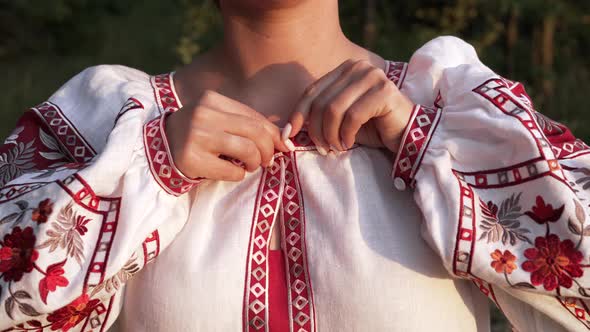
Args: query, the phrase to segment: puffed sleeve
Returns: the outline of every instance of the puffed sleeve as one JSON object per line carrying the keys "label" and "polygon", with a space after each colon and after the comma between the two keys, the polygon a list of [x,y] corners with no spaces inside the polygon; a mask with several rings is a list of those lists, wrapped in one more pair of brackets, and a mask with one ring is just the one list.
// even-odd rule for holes
{"label": "puffed sleeve", "polygon": [[148,77],[129,77],[137,74],[123,68],[104,66],[89,69],[75,77],[46,102],[26,112],[19,120],[16,128],[0,148],[0,329],[10,331],[106,331],[116,318],[120,309],[124,283],[151,261],[170,243],[186,222],[190,205],[189,191],[198,184],[199,180],[187,178],[173,164],[164,132],[165,115],[159,115],[150,94]]}
{"label": "puffed sleeve", "polygon": [[470,280],[503,310],[517,331],[590,330],[590,186],[590,148],[571,133],[569,129],[537,112],[522,85],[499,76],[480,62],[472,46],[455,37],[440,37],[428,43],[416,52],[410,60],[402,89],[416,104],[395,160],[392,177],[394,186],[400,190],[414,189],[414,196],[423,216],[423,237],[440,256],[445,266],[452,275]]}

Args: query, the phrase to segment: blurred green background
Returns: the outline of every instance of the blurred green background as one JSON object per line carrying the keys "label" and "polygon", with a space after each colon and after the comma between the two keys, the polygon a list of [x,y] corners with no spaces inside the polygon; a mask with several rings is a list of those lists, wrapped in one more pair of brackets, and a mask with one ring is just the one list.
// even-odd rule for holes
{"label": "blurred green background", "polygon": [[[590,129],[586,124],[587,114],[586,104],[590,91],[590,1],[496,0],[481,1],[475,0],[436,1],[431,0],[340,0],[343,29],[350,38],[391,60],[406,61],[421,44],[438,35],[449,34],[464,38],[475,46],[484,62],[501,75],[525,83],[539,111],[567,124],[580,137],[588,141]],[[167,72],[189,61],[194,55],[211,46],[221,33],[219,16],[212,2],[200,0],[0,0],[0,92],[0,136],[7,136],[20,113],[44,100],[69,78],[88,66],[105,63],[122,64],[138,68],[153,74]],[[504,320],[495,312],[492,320],[494,332],[507,330]]]}

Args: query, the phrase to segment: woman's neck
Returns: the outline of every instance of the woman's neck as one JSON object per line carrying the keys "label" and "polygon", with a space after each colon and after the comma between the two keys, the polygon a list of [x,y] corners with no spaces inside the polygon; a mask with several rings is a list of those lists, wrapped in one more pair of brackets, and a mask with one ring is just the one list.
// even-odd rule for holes
{"label": "woman's neck", "polygon": [[[221,53],[219,59],[230,65],[233,76],[238,76],[244,79],[248,79],[268,66],[288,63],[297,64],[309,72],[311,76],[320,76],[345,60],[353,48],[352,44],[344,35],[340,26],[338,14],[338,2],[334,0],[301,0],[294,4],[286,5],[276,8],[254,8],[250,5],[231,5],[241,1],[228,1],[227,7],[221,7],[224,18],[224,39],[217,52]],[[270,0],[256,0],[262,3],[271,2]]]}
{"label": "woman's neck", "polygon": [[[339,21],[337,0],[221,0],[221,7],[224,23],[224,37],[216,47],[195,59],[193,63],[177,72],[177,88],[183,102],[190,102],[206,89],[214,90],[248,105],[267,116],[278,124],[283,125],[305,88],[316,80],[348,59],[367,59],[380,68],[384,65],[384,60],[356,45],[347,39],[342,32]],[[256,8],[270,4],[274,4],[274,8]],[[247,3],[256,1],[256,5]]]}

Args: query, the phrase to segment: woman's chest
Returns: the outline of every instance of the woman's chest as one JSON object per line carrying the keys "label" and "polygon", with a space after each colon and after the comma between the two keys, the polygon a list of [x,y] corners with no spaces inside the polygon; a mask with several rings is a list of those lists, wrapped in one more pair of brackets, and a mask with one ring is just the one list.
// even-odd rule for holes
{"label": "woman's chest", "polygon": [[[318,162],[314,152],[278,159],[273,167],[250,176],[241,185],[215,185],[202,188],[192,209],[190,220],[175,240],[153,265],[146,267],[127,287],[123,317],[131,330],[142,330],[136,325],[157,327],[149,331],[169,330],[172,325],[176,331],[265,331],[276,310],[270,300],[278,290],[270,283],[273,271],[269,267],[269,240],[273,224],[281,231],[281,247],[285,260],[286,303],[290,328],[294,331],[385,331],[405,329],[415,331],[444,325],[459,331],[475,324],[475,318],[464,303],[473,301],[470,286],[450,280],[440,261],[420,237],[418,212],[409,195],[391,190],[388,185],[387,162],[371,152],[356,151],[348,157]],[[432,316],[432,321],[423,321],[424,314]],[[138,314],[148,318],[135,320]]]}

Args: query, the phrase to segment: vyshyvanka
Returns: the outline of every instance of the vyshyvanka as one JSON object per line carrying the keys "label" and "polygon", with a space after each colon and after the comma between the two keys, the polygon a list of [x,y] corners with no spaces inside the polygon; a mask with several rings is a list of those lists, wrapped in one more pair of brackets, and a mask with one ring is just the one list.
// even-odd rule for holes
{"label": "vyshyvanka", "polygon": [[[154,76],[122,66],[99,66],[86,69],[63,86],[50,99],[26,112],[0,150],[0,329],[11,331],[107,331],[118,317],[123,331],[489,331],[488,298],[500,308],[517,331],[590,330],[590,164],[589,147],[574,137],[568,129],[537,112],[521,84],[502,78],[481,63],[472,47],[456,38],[444,37],[429,42],[415,53],[409,63],[388,62],[386,73],[416,105],[398,153],[390,156],[381,150],[357,146],[342,154],[321,157],[304,131],[295,138],[296,152],[275,154],[273,166],[250,173],[239,183],[188,179],[174,166],[164,131],[166,115],[183,107],[174,90],[174,73]],[[269,250],[269,236],[275,224],[282,234],[281,250]]]}

